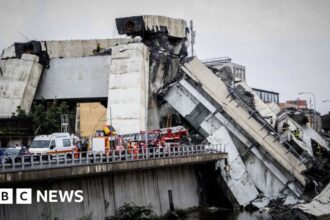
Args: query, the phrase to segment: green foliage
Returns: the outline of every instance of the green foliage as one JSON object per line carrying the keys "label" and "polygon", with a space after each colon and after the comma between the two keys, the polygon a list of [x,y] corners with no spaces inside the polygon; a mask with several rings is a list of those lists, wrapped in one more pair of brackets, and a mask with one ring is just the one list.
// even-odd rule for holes
{"label": "green foliage", "polygon": [[173,210],[175,211],[168,211],[165,216],[166,219],[171,220],[185,220],[187,216],[186,217],[186,212],[184,210],[178,209]]}
{"label": "green foliage", "polygon": [[56,132],[60,132],[61,128],[61,114],[69,114],[69,111],[67,103],[65,102],[58,103],[55,99],[53,102],[49,103],[45,106],[46,105],[42,104],[33,103],[29,115],[32,119],[33,123],[33,128],[35,135],[42,134],[50,134]]}
{"label": "green foliage", "polygon": [[92,220],[93,212],[92,212],[87,215],[85,215],[79,218],[78,220]]}
{"label": "green foliage", "polygon": [[138,206],[133,203],[124,203],[124,205],[117,210],[117,216],[108,218],[110,220],[148,220],[155,219],[156,217],[151,207],[152,206]]}
{"label": "green foliage", "polygon": [[23,118],[27,117],[27,116],[26,112],[22,109],[21,108],[20,106],[17,106],[16,113],[15,117]]}

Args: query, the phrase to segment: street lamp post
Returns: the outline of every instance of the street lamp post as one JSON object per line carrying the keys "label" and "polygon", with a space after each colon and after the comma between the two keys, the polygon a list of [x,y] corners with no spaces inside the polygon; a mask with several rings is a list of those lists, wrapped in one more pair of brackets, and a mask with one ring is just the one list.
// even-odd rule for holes
{"label": "street lamp post", "polygon": [[[322,101],[323,103],[330,102],[330,100],[324,100]],[[330,115],[330,112],[329,113]]]}
{"label": "street lamp post", "polygon": [[297,94],[300,94],[298,95],[308,94],[313,96],[314,107],[313,110],[313,121],[312,125],[313,125],[312,127],[317,130],[316,116],[316,98],[314,94],[315,93],[309,92],[301,92]]}

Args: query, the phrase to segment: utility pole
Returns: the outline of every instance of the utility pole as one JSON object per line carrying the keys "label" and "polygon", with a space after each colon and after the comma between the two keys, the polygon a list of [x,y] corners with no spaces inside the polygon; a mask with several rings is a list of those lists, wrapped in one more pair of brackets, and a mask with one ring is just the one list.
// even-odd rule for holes
{"label": "utility pole", "polygon": [[28,43],[29,39],[20,31],[18,31],[19,34],[25,38]]}
{"label": "utility pole", "polygon": [[319,130],[318,129],[316,121],[316,98],[314,94],[315,93],[309,92],[301,92],[297,94],[301,95],[304,94],[308,94],[313,96],[314,105],[313,112],[313,121],[312,126],[315,130]]}
{"label": "utility pole", "polygon": [[[323,103],[330,102],[330,100],[324,100],[322,101]],[[329,113],[330,115],[330,112]]]}
{"label": "utility pole", "polygon": [[190,20],[190,27],[191,43],[191,56],[194,56],[195,52],[194,54],[194,47],[196,34],[196,30],[195,32],[193,26],[193,22],[194,21]]}
{"label": "utility pole", "polygon": [[61,133],[67,133],[68,131],[69,123],[69,119],[68,114],[62,114],[61,117]]}

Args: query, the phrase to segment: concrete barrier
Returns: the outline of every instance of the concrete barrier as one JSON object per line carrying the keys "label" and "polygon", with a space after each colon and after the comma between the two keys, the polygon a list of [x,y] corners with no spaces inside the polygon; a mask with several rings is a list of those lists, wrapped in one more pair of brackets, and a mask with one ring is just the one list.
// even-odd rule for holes
{"label": "concrete barrier", "polygon": [[97,164],[79,165],[67,167],[63,167],[47,169],[40,169],[24,171],[17,171],[2,173],[0,175],[0,186],[9,186],[13,183],[18,182],[30,182],[42,180],[61,179],[71,179],[76,177],[96,175],[118,172],[124,172],[136,170],[151,169],[176,166],[190,165],[210,162],[225,159],[228,155],[224,153],[217,153],[215,154],[195,155],[183,156],[171,158],[165,158],[145,160],[130,161],[126,162],[111,163]]}

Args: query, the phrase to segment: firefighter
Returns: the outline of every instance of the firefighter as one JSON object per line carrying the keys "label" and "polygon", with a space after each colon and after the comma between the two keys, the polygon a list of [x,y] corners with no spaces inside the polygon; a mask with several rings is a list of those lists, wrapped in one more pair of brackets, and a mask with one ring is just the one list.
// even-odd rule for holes
{"label": "firefighter", "polygon": [[320,156],[322,156],[322,148],[320,144],[316,143],[316,154]]}
{"label": "firefighter", "polygon": [[231,176],[230,174],[231,168],[229,164],[228,165],[228,161],[229,160],[225,159],[225,164],[224,169],[226,176],[227,181]]}
{"label": "firefighter", "polygon": [[101,50],[100,43],[97,43],[96,45],[96,49],[93,50],[93,54],[99,53]]}
{"label": "firefighter", "polygon": [[296,136],[294,137],[300,140],[300,133],[299,129],[297,129],[293,131],[293,135]]}
{"label": "firefighter", "polygon": [[283,122],[282,130],[283,132],[282,133],[286,132],[289,128],[289,124],[285,122],[284,124]]}
{"label": "firefighter", "polygon": [[129,154],[131,154],[132,150],[132,144],[133,143],[129,142],[127,144],[127,149]]}
{"label": "firefighter", "polygon": [[74,159],[75,158],[79,158],[80,154],[79,153],[79,149],[77,145],[73,150]]}
{"label": "firefighter", "polygon": [[319,156],[322,156],[323,154],[323,147],[321,145],[314,141],[312,141],[312,146],[314,153],[315,154]]}
{"label": "firefighter", "polygon": [[230,165],[225,165],[225,168],[224,168],[226,175],[226,179],[230,178],[230,169],[231,171]]}
{"label": "firefighter", "polygon": [[83,151],[82,156],[86,157],[86,156],[88,149],[88,142],[86,139],[82,141],[81,148],[82,153]]}
{"label": "firefighter", "polygon": [[133,146],[133,151],[134,159],[138,159],[139,149],[138,143],[134,143]]}

